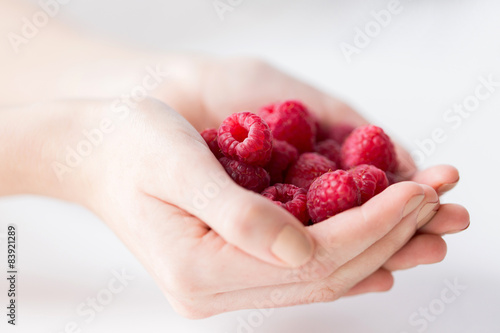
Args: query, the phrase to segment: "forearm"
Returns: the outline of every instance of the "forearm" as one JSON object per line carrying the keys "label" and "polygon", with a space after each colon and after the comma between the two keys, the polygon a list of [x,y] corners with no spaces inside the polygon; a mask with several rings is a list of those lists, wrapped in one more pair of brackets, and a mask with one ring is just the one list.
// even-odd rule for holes
{"label": "forearm", "polygon": [[45,122],[40,122],[39,114],[34,112],[30,112],[30,108],[22,107],[2,108],[0,114],[0,195],[9,195],[25,193],[38,193],[43,186],[43,177],[41,177],[43,167],[40,162],[40,157],[43,145],[42,140],[40,140],[41,132]]}
{"label": "forearm", "polygon": [[[91,123],[93,108],[85,106],[84,103],[54,103],[46,104],[42,103],[24,107],[0,108],[0,196],[22,194],[31,194],[44,195],[77,202],[82,202],[83,189],[88,181],[86,173],[82,172],[83,168],[69,168],[65,162],[66,147],[71,147],[81,134],[81,126],[86,122]],[[67,174],[65,178],[59,177],[60,168],[66,168]]]}
{"label": "forearm", "polygon": [[31,192],[32,185],[37,178],[34,174],[33,166],[39,166],[33,152],[37,140],[34,138],[31,118],[26,114],[26,110],[22,108],[1,108],[0,114],[0,196],[7,195]]}
{"label": "forearm", "polygon": [[[192,56],[186,55],[147,53],[87,37],[58,22],[57,18],[52,19],[37,35],[21,44],[14,43],[15,35],[22,37],[22,17],[32,17],[33,13],[40,9],[16,0],[0,0],[0,35],[8,37],[0,40],[0,90],[0,106],[18,105],[58,99],[75,98],[108,98],[130,93],[136,86],[141,85],[144,78],[149,72],[158,70],[169,74],[169,80],[177,81],[189,75]],[[156,91],[148,91],[148,95],[154,95]]]}

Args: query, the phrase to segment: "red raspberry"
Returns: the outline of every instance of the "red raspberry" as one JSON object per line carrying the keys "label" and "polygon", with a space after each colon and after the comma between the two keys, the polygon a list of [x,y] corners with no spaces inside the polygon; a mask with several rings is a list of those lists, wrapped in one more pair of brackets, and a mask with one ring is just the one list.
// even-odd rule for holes
{"label": "red raspberry", "polygon": [[326,157],[332,161],[336,163],[335,164],[340,166],[341,162],[340,156],[341,146],[335,141],[331,139],[328,139],[316,144],[315,148],[316,152]]}
{"label": "red raspberry", "polygon": [[397,168],[397,158],[394,146],[390,139],[381,128],[373,125],[366,125],[358,128],[352,132],[343,144],[341,154],[343,169],[349,169],[355,166],[363,164],[368,164],[373,165],[382,170],[392,172]]}
{"label": "red raspberry", "polygon": [[323,174],[312,183],[307,195],[307,205],[309,213],[313,223],[318,223],[341,212],[356,206],[358,202],[358,190],[355,182],[351,174],[343,170],[338,170]]}
{"label": "red raspberry", "polygon": [[307,210],[307,191],[303,189],[290,184],[283,184],[279,183],[265,189],[261,194],[265,197],[271,200],[276,204],[284,208],[293,215],[305,225],[308,225],[309,217]]}
{"label": "red raspberry", "polygon": [[236,160],[232,160],[226,157],[222,157],[219,161],[225,169],[226,171],[237,184],[245,188],[259,193],[269,186],[270,182],[270,177],[266,170],[261,167],[249,165],[242,162]]}
{"label": "red raspberry", "polygon": [[226,118],[218,129],[218,144],[224,155],[232,159],[241,161],[247,164],[262,166],[269,162],[272,150],[272,135],[268,126],[262,118],[250,112],[235,113]]}
{"label": "red raspberry", "polygon": [[327,172],[336,170],[336,164],[327,158],[317,153],[302,153],[297,160],[291,167],[287,174],[285,182],[290,184],[307,189],[316,178]]}
{"label": "red raspberry", "polygon": [[217,139],[218,137],[217,133],[217,129],[211,128],[200,132],[200,134],[206,142],[208,146],[217,159],[218,159],[224,156],[221,151],[218,145]]}
{"label": "red raspberry", "polygon": [[265,169],[269,172],[271,179],[271,184],[279,183],[283,183],[284,179],[289,168],[298,158],[299,155],[297,150],[295,147],[284,141],[277,140],[273,140],[273,148],[271,157],[270,162],[266,165]]}
{"label": "red raspberry", "polygon": [[330,127],[329,134],[329,138],[334,140],[340,144],[341,145],[342,145],[346,138],[352,133],[355,128],[355,127],[349,124],[343,123],[339,124],[337,124]]}
{"label": "red raspberry", "polygon": [[359,191],[359,205],[363,204],[374,196],[378,194],[384,190],[388,187],[388,179],[383,171],[374,166],[370,165],[363,164],[356,167],[350,170],[349,171],[353,177]]}
{"label": "red raspberry", "polygon": [[330,138],[330,129],[327,125],[323,124],[322,124],[318,121],[315,122],[316,132],[316,141],[317,143],[328,139]]}
{"label": "red raspberry", "polygon": [[280,103],[272,104],[264,107],[259,111],[259,115],[267,122],[275,139],[286,141],[294,146],[301,152],[312,151],[314,147],[316,131],[315,122],[314,118],[303,104],[297,101],[290,100]]}

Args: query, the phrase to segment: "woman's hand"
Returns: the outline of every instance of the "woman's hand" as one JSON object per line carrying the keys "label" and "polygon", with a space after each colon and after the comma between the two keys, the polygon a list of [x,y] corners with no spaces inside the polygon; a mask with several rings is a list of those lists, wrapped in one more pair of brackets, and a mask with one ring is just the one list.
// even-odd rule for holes
{"label": "woman's hand", "polygon": [[[409,182],[396,184],[362,206],[349,210],[323,222],[306,228],[291,215],[266,199],[235,184],[226,174],[196,131],[185,119],[161,102],[147,99],[133,108],[117,107],[114,102],[92,101],[65,102],[31,107],[28,111],[52,116],[44,122],[51,125],[48,132],[36,131],[29,140],[34,143],[32,158],[38,160],[36,175],[27,179],[40,179],[32,192],[46,194],[81,203],[100,215],[150,272],[176,310],[187,317],[198,318],[238,309],[260,307],[274,307],[333,300],[345,295],[373,291],[387,290],[392,284],[391,270],[441,260],[445,252],[443,240],[437,235],[414,236],[417,227],[432,218],[426,225],[430,233],[450,228],[449,221],[457,219],[457,209],[440,209],[434,217],[428,208],[438,202],[438,195],[430,186]],[[459,222],[452,222],[453,228],[468,221],[458,213]],[[72,159],[81,163],[67,165]]]}
{"label": "woman's hand", "polygon": [[[357,126],[369,123],[346,104],[280,71],[259,59],[247,58],[213,59],[204,57],[193,57],[190,61],[184,62],[172,71],[172,78],[153,94],[177,109],[199,130],[211,127],[217,127],[225,117],[232,113],[247,110],[255,112],[263,105],[276,101],[288,99],[297,99],[303,101],[318,118],[324,124],[347,123]],[[383,268],[391,271],[413,267],[419,264],[432,263],[442,260],[446,252],[446,245],[440,235],[461,231],[466,228],[469,222],[468,212],[460,205],[453,204],[435,205],[429,204],[426,208],[429,212],[429,217],[420,222],[418,231],[407,244],[384,264]],[[396,144],[399,161],[399,176],[431,187],[440,195],[452,189],[459,181],[458,171],[454,167],[445,165],[433,167],[419,172],[408,152]],[[349,292],[352,294],[377,288],[378,278],[369,278]],[[435,219],[431,219],[439,210],[441,214]]]}
{"label": "woman's hand", "polygon": [[[176,310],[186,316],[197,318],[242,308],[275,307],[336,299],[342,296],[389,289],[392,284],[391,271],[439,261],[445,256],[446,246],[440,235],[465,228],[469,222],[467,212],[458,205],[439,205],[436,191],[458,181],[458,173],[454,168],[446,166],[435,167],[415,174],[412,179],[422,184],[405,182],[394,185],[361,207],[354,208],[319,224],[305,228],[292,216],[264,198],[241,188],[231,181],[196,131],[216,126],[230,113],[245,110],[252,110],[271,101],[288,98],[302,99],[323,122],[349,122],[359,125],[365,121],[344,104],[260,62],[232,59],[229,64],[202,60],[185,72],[199,75],[186,80],[175,76],[155,94],[175,106],[195,125],[196,130],[181,116],[161,102],[147,99],[132,109],[114,101],[77,101],[35,105],[29,108],[5,109],[0,114],[3,133],[13,142],[0,169],[5,184],[14,179],[24,179],[21,183],[0,188],[2,194],[29,192],[53,196],[81,203],[97,213],[125,243],[154,277]],[[14,124],[23,124],[24,131],[20,131]]]}
{"label": "woman's hand", "polygon": [[[0,138],[10,144],[0,146],[0,195],[31,193],[53,196],[83,204],[101,216],[151,273],[175,308],[185,316],[199,318],[242,308],[271,307],[334,300],[341,296],[389,289],[392,283],[390,271],[440,261],[447,251],[440,235],[464,229],[469,221],[467,211],[459,205],[439,205],[436,191],[440,194],[458,182],[458,171],[452,167],[440,166],[417,173],[407,153],[400,149],[399,154],[404,175],[416,181],[396,184],[361,207],[354,208],[316,225],[305,228],[289,214],[265,199],[234,184],[211,154],[196,130],[217,126],[230,113],[257,108],[272,101],[291,98],[303,100],[324,123],[346,122],[358,125],[365,123],[364,119],[343,103],[257,60],[247,59],[214,60],[202,57],[147,55],[84,39],[56,24],[51,24],[35,45],[30,43],[30,51],[19,57],[7,47],[4,53],[1,105],[17,105],[64,98],[119,96],[141,76],[146,67],[165,61],[164,67],[172,76],[153,94],[180,112],[196,129],[170,108],[160,102],[147,100],[131,109],[113,101],[82,101],[36,104],[29,107],[0,108]],[[5,11],[5,17],[21,16],[30,11],[13,2]],[[1,20],[0,31],[12,31],[11,20]]]}

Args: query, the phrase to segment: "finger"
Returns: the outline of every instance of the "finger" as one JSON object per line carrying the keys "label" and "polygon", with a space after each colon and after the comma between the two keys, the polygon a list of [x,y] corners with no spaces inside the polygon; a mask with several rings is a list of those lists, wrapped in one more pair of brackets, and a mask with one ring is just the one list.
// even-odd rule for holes
{"label": "finger", "polygon": [[456,204],[445,204],[440,206],[435,216],[426,224],[419,230],[419,232],[439,235],[455,233],[464,230],[469,226],[470,222],[470,217],[468,212],[463,206]]}
{"label": "finger", "polygon": [[352,296],[372,292],[380,292],[387,291],[391,289],[394,283],[394,278],[391,272],[383,268],[376,271],[372,274],[357,284],[348,291],[344,296]]}
{"label": "finger", "polygon": [[157,117],[163,120],[154,124],[157,133],[165,133],[150,139],[156,144],[148,146],[148,168],[152,166],[162,172],[142,175],[148,180],[140,183],[154,184],[143,190],[148,194],[165,202],[170,203],[195,216],[204,222],[229,243],[262,260],[279,266],[296,267],[305,263],[311,258],[314,248],[313,242],[302,223],[285,210],[279,207],[266,198],[238,186],[230,177],[211,152],[204,140],[188,122],[173,110],[161,104]]}
{"label": "finger", "polygon": [[[205,222],[229,243],[252,255],[267,262],[283,266],[296,267],[303,265],[311,258],[313,251],[313,242],[302,224],[294,217],[285,210],[277,206],[267,199],[253,192],[244,189],[232,181],[218,162],[210,163],[205,162],[204,170],[195,175],[187,185],[191,187],[194,200],[192,205],[183,205],[182,207]],[[220,189],[213,192],[207,192],[208,187],[213,187],[219,183]]]}
{"label": "finger", "polygon": [[412,180],[419,183],[428,185],[434,188],[440,195],[452,189],[458,183],[459,179],[459,175],[458,171],[455,167],[448,165],[439,165],[427,169],[420,172],[416,173]]}
{"label": "finger", "polygon": [[[238,291],[230,294],[227,293],[200,297],[195,300],[187,298],[182,298],[174,297],[165,292],[165,294],[175,311],[185,317],[192,319],[200,319],[209,317],[224,312],[236,310],[235,303],[242,303]],[[381,292],[390,290],[395,282],[391,272],[384,269],[379,269],[367,278],[361,281],[342,296],[352,296],[372,292]],[[275,308],[285,306],[285,295],[278,285],[271,289],[269,289],[269,293],[266,298],[262,297],[256,297],[253,299],[246,299],[247,306],[242,308],[254,308],[258,309]],[[226,304],[223,302],[230,302]]]}
{"label": "finger", "polygon": [[[355,280],[367,277],[366,270],[369,274],[381,266],[398,251],[412,238],[415,233],[416,229],[410,230],[413,225],[412,223],[416,223],[416,228],[425,220],[434,206],[439,204],[437,194],[430,186],[422,185],[425,193],[425,199],[420,206],[405,218],[389,233],[359,256],[350,261],[339,269],[335,274],[342,281],[346,281],[350,278]],[[362,267],[365,269],[358,269]]]}
{"label": "finger", "polygon": [[[363,205],[346,211],[322,222],[308,228],[311,234],[316,240],[318,249],[313,260],[300,271],[303,280],[311,280],[316,279],[316,273],[326,271],[330,274],[336,269],[363,252],[388,233],[406,216],[422,205],[425,198],[425,188],[413,182],[401,182],[390,187]],[[306,274],[312,274],[308,278]]]}
{"label": "finger", "polygon": [[140,207],[134,207],[135,216],[140,216],[142,220],[138,226],[136,221],[129,221],[125,218],[120,220],[113,229],[141,262],[157,282],[161,289],[173,297],[179,297],[202,298],[216,293],[251,287],[256,287],[268,283],[271,279],[277,284],[281,283],[284,276],[293,276],[294,270],[277,266],[263,261],[229,244],[217,233],[196,217],[189,214],[179,208],[153,197],[148,196],[141,201]]}
{"label": "finger", "polygon": [[445,204],[440,207],[435,216],[425,225],[418,231],[422,234],[418,234],[396,254],[388,260],[384,267],[391,270],[402,269],[406,269],[421,264],[426,264],[438,262],[443,259],[446,252],[446,246],[438,235],[454,233],[464,230],[469,226],[470,220],[468,212],[464,207],[454,204]]}
{"label": "finger", "polygon": [[386,269],[390,271],[401,270],[411,268],[423,264],[430,264],[442,261],[446,255],[447,248],[444,240],[439,235],[425,234],[417,234],[402,248],[391,257],[383,266]]}
{"label": "finger", "polygon": [[[207,279],[196,282],[203,285],[198,289],[211,293],[226,292],[234,290],[267,286],[317,279],[330,275],[336,268],[341,266],[352,258],[360,254],[385,235],[406,215],[418,207],[424,199],[425,191],[422,186],[412,182],[396,184],[362,206],[345,212],[323,222],[307,228],[317,245],[312,262],[298,269],[293,270],[280,268],[263,262],[241,251],[237,248],[228,246],[221,247],[218,239],[212,237],[204,236],[204,242],[203,253],[197,254],[191,257],[195,264],[201,266],[206,275],[213,276],[224,270],[224,276],[216,280]],[[231,263],[231,269],[227,270],[227,263]]]}
{"label": "finger", "polygon": [[[329,275],[336,269],[352,258],[369,248],[372,244],[385,235],[400,221],[402,216],[408,214],[419,205],[424,198],[425,191],[420,185],[410,182],[398,184],[380,194],[362,207],[347,211],[319,224],[306,228],[317,243],[322,243],[322,248],[318,244],[312,262],[298,269],[285,269],[263,262],[233,246],[223,246],[224,242],[213,232],[203,235],[203,239],[199,241],[202,245],[194,247],[190,252],[188,262],[192,265],[201,268],[205,276],[218,276],[223,270],[224,274],[216,279],[201,279],[191,282],[204,294],[225,292],[242,289],[276,285],[318,279]],[[172,228],[183,228],[195,222],[181,224],[172,221]],[[177,234],[181,231],[174,230],[171,234]],[[232,269],[226,268],[229,262]]]}
{"label": "finger", "polygon": [[213,155],[201,137],[196,133],[191,137],[179,138],[175,141],[178,145],[175,157],[160,151],[156,157],[159,162],[168,172],[155,180],[159,187],[155,191],[159,198],[166,202],[170,202],[197,217],[209,226],[229,243],[262,260],[277,265],[295,267],[302,265],[309,260],[313,252],[313,243],[303,224],[285,210],[279,207],[266,198],[245,189],[236,184],[229,176]]}
{"label": "finger", "polygon": [[[235,284],[245,281],[248,288],[255,286],[269,286],[294,282],[318,280],[330,275],[337,269],[353,258],[359,255],[389,233],[404,217],[426,205],[425,199],[436,200],[437,196],[431,188],[425,188],[413,182],[401,182],[389,188],[360,207],[351,209],[307,228],[316,243],[316,249],[313,258],[310,262],[296,270],[288,271],[269,269],[269,267],[257,267],[254,263],[250,263],[244,258],[240,258],[237,270],[228,285],[235,289]],[[248,283],[244,276],[252,276],[252,282]],[[256,277],[255,272],[260,272]]]}
{"label": "finger", "polygon": [[317,281],[293,283],[283,285],[253,288],[215,295],[216,304],[231,304],[232,310],[251,308],[257,307],[262,308],[331,301],[335,300],[343,295],[357,284],[375,272],[395,253],[409,240],[414,233],[420,216],[420,212],[427,202],[436,200],[437,194],[429,186],[424,189],[426,196],[420,205],[404,218],[387,234],[357,257],[342,266],[329,276]]}

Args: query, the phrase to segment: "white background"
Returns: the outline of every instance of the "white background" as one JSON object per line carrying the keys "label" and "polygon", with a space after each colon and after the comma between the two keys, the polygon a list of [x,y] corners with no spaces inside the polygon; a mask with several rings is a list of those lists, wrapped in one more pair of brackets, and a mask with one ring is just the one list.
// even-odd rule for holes
{"label": "white background", "polygon": [[[75,321],[84,332],[257,332],[357,332],[417,332],[420,326],[412,326],[408,319],[419,308],[437,304],[446,281],[456,281],[467,288],[432,321],[428,321],[425,332],[500,332],[499,312],[500,308],[500,214],[497,208],[499,196],[500,87],[454,130],[442,117],[448,109],[473,94],[481,76],[500,79],[500,3],[496,1],[447,1],[401,0],[402,12],[393,16],[389,24],[348,62],[340,50],[341,42],[353,44],[356,28],[363,29],[373,18],[369,12],[387,8],[389,1],[243,1],[220,19],[210,0],[141,0],[73,1],[62,7],[60,18],[85,31],[119,41],[160,50],[192,50],[222,55],[247,54],[263,57],[283,69],[347,101],[374,122],[382,126],[411,150],[417,148],[415,141],[429,138],[434,129],[443,128],[447,137],[419,166],[444,163],[453,164],[462,172],[460,185],[442,201],[462,203],[471,212],[471,227],[462,234],[446,236],[449,256],[442,263],[396,273],[396,284],[390,292],[343,299],[330,304],[319,304],[275,310],[264,315],[255,311],[239,311],[200,321],[189,321],[175,314],[154,283],[135,259],[101,221],[80,207],[48,199],[25,197],[0,199],[0,233],[5,233],[8,222],[16,224],[19,230],[19,324],[15,332],[62,332],[68,322]],[[95,297],[113,276],[111,271],[124,269],[135,278],[89,323],[76,313],[76,308],[89,297]],[[5,318],[6,282],[0,273],[0,291],[2,303],[0,331],[7,327]],[[258,323],[250,331],[239,329],[240,320]],[[5,239],[0,239],[2,244],[0,261],[5,259]]]}

